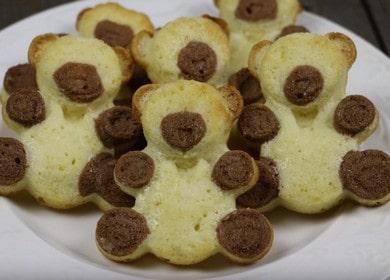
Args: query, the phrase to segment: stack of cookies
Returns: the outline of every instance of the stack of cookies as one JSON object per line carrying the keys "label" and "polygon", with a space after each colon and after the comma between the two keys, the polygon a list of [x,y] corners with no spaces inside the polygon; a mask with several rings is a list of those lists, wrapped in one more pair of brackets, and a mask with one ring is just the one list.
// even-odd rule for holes
{"label": "stack of cookies", "polygon": [[56,209],[69,209],[92,201],[104,212],[96,227],[96,244],[103,255],[112,260],[122,262],[132,261],[150,253],[167,262],[179,265],[195,264],[219,253],[237,263],[251,263],[265,257],[273,243],[273,227],[263,213],[281,206],[300,213],[315,214],[329,210],[347,198],[366,206],[378,206],[390,201],[390,156],[379,150],[359,151],[359,145],[376,130],[380,113],[371,101],[360,95],[346,95],[347,75],[356,58],[356,48],[351,39],[341,33],[312,34],[305,27],[294,25],[302,6],[295,0],[214,0],[221,16],[181,17],[156,30],[148,16],[113,3],[102,4],[82,10],[76,19],[77,36],[66,34],[44,34],[33,39],[28,50],[28,63],[10,67],[4,78],[4,88],[0,95],[4,123],[17,134],[17,138],[0,138],[0,195],[7,195],[26,190],[41,204]]}

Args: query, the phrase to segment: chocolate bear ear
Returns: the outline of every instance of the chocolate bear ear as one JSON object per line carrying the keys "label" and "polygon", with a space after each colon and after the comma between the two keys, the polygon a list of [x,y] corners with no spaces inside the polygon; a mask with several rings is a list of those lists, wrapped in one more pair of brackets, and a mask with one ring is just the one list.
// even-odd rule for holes
{"label": "chocolate bear ear", "polygon": [[152,33],[148,31],[144,30],[140,32],[133,38],[131,45],[131,52],[133,57],[139,65],[146,69],[148,64],[147,59],[148,53],[148,46],[150,43],[153,37],[153,33]]}
{"label": "chocolate bear ear", "polygon": [[142,86],[134,93],[132,103],[132,108],[133,116],[138,119],[141,117],[144,103],[145,100],[147,95],[150,94],[156,90],[161,86],[157,84],[148,84],[143,86]]}
{"label": "chocolate bear ear", "polygon": [[264,57],[273,42],[271,41],[265,40],[259,42],[253,46],[251,50],[249,55],[248,62],[249,69],[254,76],[257,77],[257,73],[259,72],[259,68]]}
{"label": "chocolate bear ear", "polygon": [[243,103],[243,99],[240,93],[234,86],[226,85],[226,86],[219,88],[219,90],[222,94],[222,95],[227,102],[228,108],[231,113],[232,113],[233,117],[233,119],[237,119],[240,115],[242,111],[244,106]]}
{"label": "chocolate bear ear", "polygon": [[351,67],[355,61],[357,53],[356,47],[353,41],[347,36],[341,33],[333,32],[335,33],[330,33],[326,34],[326,37],[330,40],[334,42],[335,44],[343,54],[347,60],[349,67]]}
{"label": "chocolate bear ear", "polygon": [[219,17],[215,17],[208,14],[204,14],[203,16],[202,14],[202,18],[204,18],[208,19],[212,21],[218,25],[220,26],[220,27],[227,36],[229,36],[229,30],[228,23],[226,21]]}
{"label": "chocolate bear ear", "polygon": [[35,65],[36,63],[39,59],[39,57],[47,43],[52,42],[58,39],[59,38],[58,34],[51,33],[47,33],[35,37],[31,42],[28,51],[28,60],[30,64]]}

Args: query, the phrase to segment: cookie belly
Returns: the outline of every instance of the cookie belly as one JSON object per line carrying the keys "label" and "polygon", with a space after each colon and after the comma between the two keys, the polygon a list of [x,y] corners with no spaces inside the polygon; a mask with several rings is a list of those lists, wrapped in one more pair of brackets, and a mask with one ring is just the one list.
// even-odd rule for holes
{"label": "cookie belly", "polygon": [[[339,180],[333,176],[328,177],[324,174],[319,174],[319,173],[306,179],[297,180],[292,176],[284,174],[281,181],[282,185],[279,194],[283,205],[290,210],[306,214],[311,214],[322,213],[338,204],[344,197],[344,194]],[[315,170],[308,170],[308,172],[312,172]],[[289,187],[282,187],[287,186]]]}
{"label": "cookie belly", "polygon": [[348,151],[357,149],[357,142],[351,138],[347,138],[339,134],[333,130],[325,127],[313,128],[303,129],[298,133],[285,134],[264,146],[263,154],[273,159],[277,162],[280,178],[280,191],[279,195],[282,205],[291,210],[302,213],[313,214],[323,212],[335,206],[346,196],[339,177],[339,168],[343,157]]}
{"label": "cookie belly", "polygon": [[45,122],[46,125],[37,127],[33,130],[26,131],[21,137],[26,147],[29,167],[27,171],[29,180],[28,185],[29,190],[34,197],[41,203],[47,206],[60,209],[72,208],[85,202],[85,199],[80,195],[78,185],[79,176],[86,163],[94,156],[102,150],[102,146],[95,134],[89,127],[93,125],[92,120],[80,122],[80,125],[67,123],[58,118],[53,117]]}
{"label": "cookie belly", "polygon": [[157,182],[153,182],[150,187],[137,197],[135,209],[146,217],[151,233],[148,238],[148,244],[150,251],[158,257],[173,264],[186,265],[197,263],[215,254],[218,249],[218,243],[216,235],[216,228],[220,220],[227,214],[235,210],[235,200],[210,181],[210,172],[211,168],[207,162],[201,160],[198,165],[190,169],[164,168],[164,166],[158,167],[165,170],[156,176],[164,176]]}

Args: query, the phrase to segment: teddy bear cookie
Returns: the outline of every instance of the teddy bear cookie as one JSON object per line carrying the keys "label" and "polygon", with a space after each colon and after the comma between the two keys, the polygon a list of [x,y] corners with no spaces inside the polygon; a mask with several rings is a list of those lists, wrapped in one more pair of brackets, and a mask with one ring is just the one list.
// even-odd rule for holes
{"label": "teddy bear cookie", "polygon": [[274,42],[264,41],[257,44],[252,50],[249,61],[249,70],[261,80],[263,92],[267,101],[264,105],[259,103],[249,105],[243,111],[238,121],[238,135],[248,143],[254,143],[262,148],[259,164],[264,172],[257,186],[247,193],[239,197],[238,204],[243,207],[253,207],[265,211],[279,205],[298,212],[312,214],[322,212],[333,207],[344,199],[348,198],[368,206],[380,205],[390,200],[390,158],[388,154],[377,150],[358,151],[358,146],[374,132],[378,124],[378,114],[372,102],[362,95],[345,96],[348,72],[356,57],[355,44],[346,36],[339,33],[332,33],[322,36],[306,33],[288,35]]}
{"label": "teddy bear cookie", "polygon": [[130,261],[150,253],[167,262],[180,265],[195,264],[219,252],[236,262],[245,263],[252,262],[264,256],[270,248],[273,240],[273,233],[271,225],[265,217],[254,209],[236,209],[235,198],[250,188],[258,179],[258,170],[254,161],[249,155],[241,151],[228,151],[226,144],[232,124],[242,110],[242,101],[238,92],[232,86],[217,89],[207,84],[194,81],[181,80],[173,83],[146,85],[137,91],[133,100],[134,110],[141,119],[148,145],[142,152],[129,152],[119,159],[114,169],[115,180],[123,191],[137,198],[134,208],[119,208],[106,212],[97,224],[96,233],[97,246],[106,257],[115,261]]}
{"label": "teddy bear cookie", "polygon": [[[153,33],[154,27],[148,16],[142,13],[133,10],[127,9],[116,3],[103,3],[91,8],[87,8],[81,11],[77,17],[76,28],[83,37],[92,37],[102,40],[107,44],[114,48],[124,50],[130,55],[130,47],[133,37],[138,33],[144,30]],[[131,105],[131,98],[133,93],[142,85],[151,83],[144,69],[139,64],[134,64],[134,68],[132,72],[132,76],[128,83],[125,83],[118,95],[114,100],[116,104],[125,105]]]}
{"label": "teddy bear cookie", "polygon": [[127,9],[116,3],[105,3],[103,4],[99,4],[92,8],[87,8],[81,11],[77,17],[76,28],[82,37],[90,37],[102,40],[107,44],[113,47],[121,47],[126,49],[130,47],[131,42],[134,36],[139,32],[145,30],[149,32],[154,32],[154,27],[148,16],[142,13],[133,10]]}
{"label": "teddy bear cookie", "polygon": [[249,72],[247,62],[251,48],[258,42],[264,40],[273,40],[295,32],[309,32],[305,27],[295,25],[296,19],[301,10],[301,6],[297,0],[214,0],[215,4],[219,10],[221,19],[227,22],[230,37],[231,59],[229,65],[229,69],[230,77],[228,83],[236,87],[243,94],[245,105],[257,102],[264,102],[259,81]]}
{"label": "teddy bear cookie", "polygon": [[214,0],[215,5],[218,7],[220,13],[220,17],[228,23],[229,31],[232,33],[236,33],[241,34],[251,42],[253,43],[262,40],[273,40],[282,34],[294,31],[298,28],[303,28],[301,27],[293,27],[297,17],[302,9],[299,1],[295,0]]}
{"label": "teddy bear cookie", "polygon": [[[113,147],[135,141],[141,129],[141,125],[132,115],[131,107],[113,107],[112,101],[119,89],[124,78],[123,66],[124,62],[111,47],[96,39],[67,36],[60,37],[53,34],[46,34],[33,39],[29,49],[29,63],[11,67],[7,72],[4,79],[4,90],[1,95],[3,120],[18,136],[19,140],[8,138],[0,138],[1,159],[0,164],[0,194],[7,195],[25,189],[41,203],[53,208],[62,209],[70,208],[90,201],[95,203],[104,210],[114,207],[131,207],[134,203],[134,198],[121,191],[115,182],[113,172],[116,160],[111,153]],[[132,64],[130,59],[127,64]]]}
{"label": "teddy bear cookie", "polygon": [[191,18],[187,17],[183,17],[168,23],[159,30],[154,33],[143,31],[137,34],[132,43],[132,54],[137,63],[145,68],[152,82],[161,84],[176,81],[180,79],[193,80],[201,82],[206,82],[217,86],[225,84],[227,80],[225,70],[229,62],[230,56],[229,42],[228,37],[223,27],[210,18],[204,17]]}

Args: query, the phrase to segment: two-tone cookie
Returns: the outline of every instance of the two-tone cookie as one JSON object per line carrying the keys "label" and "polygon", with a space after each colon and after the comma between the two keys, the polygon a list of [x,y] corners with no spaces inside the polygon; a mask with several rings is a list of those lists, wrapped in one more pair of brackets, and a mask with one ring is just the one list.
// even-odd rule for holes
{"label": "two-tone cookie", "polygon": [[[133,38],[141,31],[154,32],[154,27],[150,19],[146,14],[130,9],[128,9],[116,3],[99,4],[93,7],[82,10],[77,17],[76,28],[79,32],[80,36],[91,38],[96,38],[102,40],[107,44],[114,48],[123,55],[126,61],[126,56],[130,55],[130,46]],[[126,105],[131,105],[131,98],[135,91],[142,85],[151,83],[144,69],[139,64],[132,64],[133,69],[131,79],[124,84],[115,100],[115,104]]]}
{"label": "two-tone cookie", "polygon": [[111,47],[96,39],[67,36],[60,37],[54,34],[46,34],[33,39],[29,49],[29,63],[11,67],[7,72],[4,79],[4,90],[1,95],[3,120],[18,135],[18,139],[0,138],[0,145],[3,155],[0,161],[0,194],[5,195],[25,189],[39,202],[50,207],[61,209],[70,208],[90,201],[95,203],[104,210],[114,207],[131,207],[134,203],[134,198],[121,191],[115,182],[113,172],[116,160],[112,153],[114,147],[135,142],[139,136],[141,129],[140,123],[132,115],[131,107],[113,107],[113,99],[121,87],[124,76],[123,67],[125,62],[129,67],[133,61],[124,62]]}
{"label": "two-tone cookie", "polygon": [[140,32],[134,39],[132,45],[132,52],[135,59],[139,64],[145,68],[150,79],[155,83],[166,83],[176,81],[180,79],[193,80],[201,82],[206,82],[215,85],[223,85],[226,80],[226,74],[225,70],[229,62],[230,56],[229,42],[228,37],[223,28],[217,23],[211,19],[205,17],[191,18],[188,17],[184,18],[180,18],[168,23],[154,34],[146,31]]}
{"label": "two-tone cookie", "polygon": [[120,208],[108,212],[99,220],[96,230],[96,240],[99,250],[109,259],[120,262],[135,260],[145,254],[150,253],[165,261],[175,264],[186,265],[198,263],[217,253],[221,253],[236,262],[243,263],[253,262],[263,257],[270,249],[273,239],[272,227],[266,218],[255,210],[246,209],[236,210],[235,199],[250,188],[258,179],[258,168],[253,159],[243,151],[229,151],[226,145],[232,124],[242,110],[242,101],[238,92],[232,86],[218,89],[204,83],[183,80],[177,82],[160,85],[150,85],[140,88],[135,94],[133,106],[143,125],[148,145],[142,152],[128,152],[120,158],[115,167],[115,180],[123,191],[137,198],[133,209]]}
{"label": "two-tone cookie", "polygon": [[363,96],[359,95],[346,96],[347,74],[356,57],[356,50],[353,42],[345,35],[338,33],[330,33],[324,36],[305,33],[286,36],[274,42],[264,41],[256,45],[252,50],[249,62],[249,68],[252,74],[261,80],[263,93],[267,100],[265,104],[256,103],[246,107],[238,120],[235,135],[243,142],[261,147],[261,155],[259,164],[265,172],[255,188],[240,197],[238,201],[239,206],[258,208],[263,211],[271,209],[279,205],[301,213],[318,213],[330,209],[346,198],[354,200],[364,205],[372,206],[383,204],[390,200],[390,158],[388,154],[376,150],[358,151],[359,145],[374,132],[378,124],[378,113],[373,103]]}

